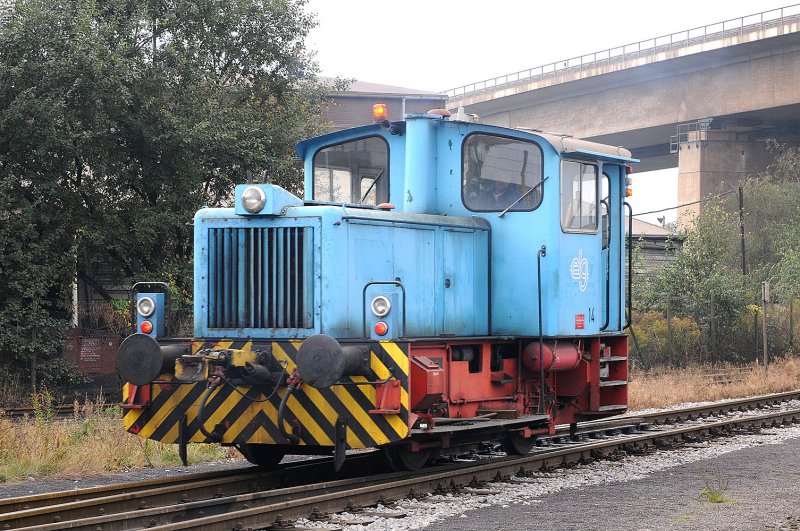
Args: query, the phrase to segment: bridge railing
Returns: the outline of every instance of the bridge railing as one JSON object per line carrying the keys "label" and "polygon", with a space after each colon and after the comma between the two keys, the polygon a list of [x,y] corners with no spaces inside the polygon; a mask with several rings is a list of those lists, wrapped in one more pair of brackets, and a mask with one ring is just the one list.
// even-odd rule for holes
{"label": "bridge railing", "polygon": [[693,135],[696,140],[704,140],[706,131],[708,131],[711,123],[711,118],[697,121],[688,123],[678,124],[676,135],[672,135],[670,138],[670,153],[673,154],[678,153],[679,145],[690,140],[690,135]]}
{"label": "bridge railing", "polygon": [[592,69],[643,57],[655,55],[740,36],[754,32],[764,32],[775,29],[774,36],[798,31],[797,25],[800,20],[800,3],[789,6],[753,14],[640,41],[523,70],[465,85],[444,91],[449,98],[457,98],[527,82],[541,80],[569,73]]}

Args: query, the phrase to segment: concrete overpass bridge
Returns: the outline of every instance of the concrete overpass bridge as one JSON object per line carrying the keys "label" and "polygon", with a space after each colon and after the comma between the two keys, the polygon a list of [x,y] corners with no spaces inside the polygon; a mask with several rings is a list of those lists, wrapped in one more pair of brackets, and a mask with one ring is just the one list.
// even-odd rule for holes
{"label": "concrete overpass bridge", "polygon": [[800,136],[800,4],[797,4],[584,55],[447,90],[449,109],[464,107],[467,112],[479,115],[484,123],[565,133],[631,149],[642,162],[637,171],[679,167],[679,203],[695,202],[716,189],[720,182],[735,182],[745,174],[763,171],[770,160],[765,141],[768,137],[795,144]]}

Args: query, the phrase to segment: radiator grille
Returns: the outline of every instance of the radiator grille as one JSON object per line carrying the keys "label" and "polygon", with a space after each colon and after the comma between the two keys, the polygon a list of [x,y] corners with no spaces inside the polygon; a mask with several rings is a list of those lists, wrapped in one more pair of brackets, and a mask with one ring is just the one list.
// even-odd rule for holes
{"label": "radiator grille", "polygon": [[313,284],[312,272],[313,260],[313,229],[309,227],[279,227],[275,228],[209,228],[209,305],[208,328],[312,328]]}

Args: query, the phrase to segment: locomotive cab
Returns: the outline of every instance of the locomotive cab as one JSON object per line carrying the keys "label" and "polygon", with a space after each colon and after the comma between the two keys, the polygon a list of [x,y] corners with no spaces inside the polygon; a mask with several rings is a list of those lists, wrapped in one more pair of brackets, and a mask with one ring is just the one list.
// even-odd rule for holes
{"label": "locomotive cab", "polygon": [[[187,352],[169,358],[163,338],[133,336],[119,355],[126,384],[126,430],[167,443],[216,442],[237,447],[253,462],[273,466],[286,453],[334,453],[337,468],[350,448],[382,447],[395,468],[417,468],[436,455],[484,441],[498,440],[509,453],[526,453],[538,435],[552,433],[556,425],[623,412],[627,403],[627,346],[625,310],[624,192],[627,169],[634,160],[626,150],[557,135],[485,125],[432,113],[335,132],[301,142],[296,148],[305,168],[305,197],[301,199],[272,184],[238,185],[233,208],[202,208],[195,217],[194,338]],[[147,358],[149,372],[136,362]]]}

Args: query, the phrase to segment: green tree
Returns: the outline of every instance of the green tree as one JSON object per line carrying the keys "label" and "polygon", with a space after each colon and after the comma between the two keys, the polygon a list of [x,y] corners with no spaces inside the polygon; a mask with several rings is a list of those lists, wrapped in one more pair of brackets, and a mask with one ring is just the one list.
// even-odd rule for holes
{"label": "green tree", "polygon": [[[790,298],[800,296],[800,222],[800,150],[772,143],[776,159],[765,174],[743,182],[747,275],[742,275],[737,193],[729,193],[731,188],[721,189],[716,199],[709,202],[691,224],[676,235],[683,243],[673,263],[659,271],[645,283],[636,284],[639,310],[656,310],[666,315],[668,301],[672,315],[690,317],[701,326],[702,338],[694,361],[753,361],[757,346],[753,329],[753,304],[760,306],[761,282],[769,280],[772,286],[773,302],[787,307]],[[782,334],[773,334],[773,353],[781,353],[786,347]],[[781,307],[778,314],[786,313]]]}
{"label": "green tree", "polygon": [[303,11],[304,0],[202,0],[196,1],[72,0],[57,2],[18,0],[0,9],[0,245],[5,259],[0,262],[0,366],[17,367],[38,351],[40,367],[53,358],[60,331],[67,327],[72,280],[76,274],[103,295],[105,289],[97,275],[101,268],[111,269],[116,284],[136,279],[160,280],[169,277],[180,285],[179,292],[190,293],[192,260],[190,220],[198,207],[228,202],[235,182],[271,181],[297,193],[303,187],[299,169],[291,160],[293,143],[321,131],[325,87],[316,81],[316,67],[303,42],[315,20]]}
{"label": "green tree", "polygon": [[646,290],[639,294],[642,308],[659,310],[666,315],[668,303],[673,317],[682,316],[690,317],[701,326],[705,336],[701,346],[692,361],[718,361],[722,353],[727,355],[733,352],[727,340],[733,338],[731,327],[735,326],[735,318],[749,301],[743,291],[741,274],[738,268],[738,215],[719,204],[708,204],[689,228],[678,233],[676,237],[683,242],[673,263],[657,272]]}

